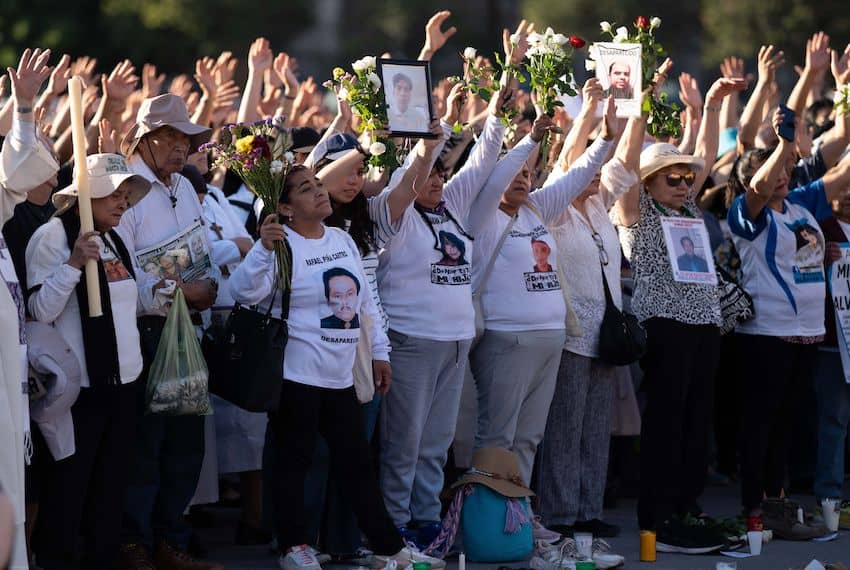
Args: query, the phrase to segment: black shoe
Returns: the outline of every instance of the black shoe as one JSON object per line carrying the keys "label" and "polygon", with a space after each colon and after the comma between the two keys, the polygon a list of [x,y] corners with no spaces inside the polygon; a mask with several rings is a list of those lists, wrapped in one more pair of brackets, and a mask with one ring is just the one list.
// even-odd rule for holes
{"label": "black shoe", "polygon": [[546,527],[550,530],[560,534],[564,537],[568,537],[572,538],[574,534],[575,530],[573,526],[569,525],[550,525]]}
{"label": "black shoe", "polygon": [[245,546],[270,544],[272,537],[272,533],[261,527],[256,527],[240,521],[237,527],[235,537],[235,544]]}
{"label": "black shoe", "polygon": [[720,550],[726,543],[725,537],[715,529],[699,524],[685,524],[681,520],[674,518],[663,523],[657,528],[656,545],[657,550],[661,552],[692,554],[704,554]]}
{"label": "black shoe", "polygon": [[618,536],[620,532],[620,528],[616,525],[610,524],[598,519],[592,519],[588,521],[576,521],[574,525],[574,532],[587,532],[593,534],[594,537],[605,538],[613,538]]}

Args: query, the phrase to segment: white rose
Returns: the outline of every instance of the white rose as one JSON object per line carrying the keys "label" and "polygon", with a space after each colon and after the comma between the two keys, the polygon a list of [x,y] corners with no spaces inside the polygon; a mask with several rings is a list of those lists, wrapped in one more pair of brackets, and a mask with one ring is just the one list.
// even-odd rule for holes
{"label": "white rose", "polygon": [[532,33],[528,35],[527,40],[529,44],[529,45],[533,46],[539,44],[543,38],[544,37],[540,34],[536,32],[532,32]]}
{"label": "white rose", "polygon": [[597,65],[595,61],[591,59],[586,59],[585,62],[585,67],[587,71],[590,71],[595,72],[596,68],[596,64]]}
{"label": "white rose", "polygon": [[366,56],[361,59],[361,60],[365,65],[367,70],[368,69],[375,69],[377,64],[377,61],[375,56]]}
{"label": "white rose", "polygon": [[650,21],[650,28],[653,29],[659,28],[661,25],[661,19],[658,17],[652,17]]}
{"label": "white rose", "polygon": [[295,156],[293,152],[289,151],[287,151],[284,155],[284,160],[288,163],[292,164],[295,160]]}
{"label": "white rose", "polygon": [[628,40],[628,30],[625,26],[621,26],[616,30],[616,34],[614,38],[614,42],[624,42]]}
{"label": "white rose", "polygon": [[352,68],[355,72],[364,71],[368,68],[364,60],[365,58],[356,61],[351,64]]}
{"label": "white rose", "polygon": [[553,36],[553,40],[556,44],[560,45],[564,45],[568,42],[568,38],[564,35],[559,33]]}
{"label": "white rose", "polygon": [[367,78],[373,86],[373,89],[376,93],[381,87],[382,83],[380,79],[377,74],[373,72],[369,72],[367,75]]}
{"label": "white rose", "polygon": [[342,100],[347,101],[350,99],[350,94],[347,88],[345,87],[341,87],[338,92],[338,98]]}
{"label": "white rose", "polygon": [[612,28],[612,26],[609,22],[605,21],[601,21],[603,22],[600,22],[600,27],[602,32],[611,32]]}
{"label": "white rose", "polygon": [[519,33],[515,33],[510,36],[509,40],[512,45],[518,45],[518,44],[520,40],[520,35]]}
{"label": "white rose", "polygon": [[475,48],[471,47],[466,47],[463,52],[463,55],[464,59],[470,60],[474,60],[477,54],[477,50]]}
{"label": "white rose", "polygon": [[275,160],[270,163],[269,170],[271,174],[275,175],[280,174],[283,170],[283,162],[279,160]]}
{"label": "white rose", "polygon": [[550,27],[547,27],[546,31],[545,31],[544,35],[550,37],[554,36],[555,34],[554,30]]}
{"label": "white rose", "polygon": [[386,148],[385,144],[376,141],[371,144],[369,148],[369,153],[374,156],[380,156],[386,152]]}
{"label": "white rose", "polygon": [[599,59],[598,54],[598,49],[596,45],[597,44],[592,44],[588,49],[588,57],[593,60],[597,60]]}

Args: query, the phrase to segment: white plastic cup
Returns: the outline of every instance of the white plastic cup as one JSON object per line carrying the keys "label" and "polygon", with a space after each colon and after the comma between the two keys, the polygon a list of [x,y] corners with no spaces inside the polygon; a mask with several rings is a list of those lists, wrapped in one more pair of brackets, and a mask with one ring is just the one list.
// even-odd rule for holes
{"label": "white plastic cup", "polygon": [[580,559],[592,559],[592,551],[593,535],[590,533],[585,533],[579,532],[574,534],[574,539],[576,543],[577,554]]}
{"label": "white plastic cup", "polygon": [[754,555],[759,555],[761,554],[763,538],[763,531],[749,531],[747,534],[747,538],[749,546],[750,553]]}
{"label": "white plastic cup", "polygon": [[737,564],[734,562],[722,561],[724,562],[717,562],[716,565],[715,570],[737,570]]}
{"label": "white plastic cup", "polygon": [[840,513],[838,500],[829,498],[821,500],[821,505],[824,522],[830,532],[836,532],[839,527]]}

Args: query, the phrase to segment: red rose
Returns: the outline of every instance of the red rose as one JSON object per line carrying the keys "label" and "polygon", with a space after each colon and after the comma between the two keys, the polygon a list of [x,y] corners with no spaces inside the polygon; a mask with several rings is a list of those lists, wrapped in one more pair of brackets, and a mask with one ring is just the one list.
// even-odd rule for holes
{"label": "red rose", "polygon": [[261,156],[264,158],[271,159],[271,151],[267,141],[263,137],[259,136],[255,136],[251,147],[255,150],[259,149],[261,152]]}
{"label": "red rose", "polygon": [[569,41],[570,45],[575,49],[579,49],[583,48],[586,44],[585,40],[578,36],[570,36]]}
{"label": "red rose", "polygon": [[635,22],[635,26],[639,29],[646,29],[650,27],[650,23],[648,19],[644,16],[640,16],[636,18]]}

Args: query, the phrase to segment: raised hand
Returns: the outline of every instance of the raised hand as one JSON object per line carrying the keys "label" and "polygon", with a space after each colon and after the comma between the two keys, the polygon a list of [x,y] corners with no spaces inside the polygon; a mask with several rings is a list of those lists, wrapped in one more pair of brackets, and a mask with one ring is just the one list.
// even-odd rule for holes
{"label": "raised hand", "polygon": [[267,69],[271,67],[273,60],[273,55],[269,45],[269,41],[265,38],[261,37],[254,40],[249,49],[248,61],[249,71],[257,74],[261,74]]}
{"label": "raised hand", "polygon": [[265,118],[274,116],[279,105],[283,94],[282,90],[279,88],[273,88],[267,90],[265,95],[258,104],[258,108],[262,117]]}
{"label": "raised hand", "polygon": [[128,60],[124,60],[115,67],[108,77],[102,76],[101,82],[103,94],[111,100],[116,101],[125,101],[134,92],[139,79],[135,74],[135,69],[132,63]]}
{"label": "raised hand", "polygon": [[149,98],[157,96],[161,94],[166,75],[162,74],[157,75],[157,70],[156,65],[145,63],[142,69],[142,94],[144,98]]}
{"label": "raised hand", "polygon": [[758,55],[758,69],[759,81],[768,81],[772,82],[775,78],[775,74],[777,69],[784,64],[784,52],[772,46],[761,46]]}
{"label": "raised hand", "polygon": [[840,55],[834,50],[831,51],[831,70],[837,85],[838,86],[846,86],[850,81],[850,43],[845,48],[844,52]]}
{"label": "raised hand", "polygon": [[679,95],[682,102],[688,107],[700,111],[703,103],[703,98],[697,82],[695,78],[689,74],[682,72],[679,77],[679,81],[680,91]]}
{"label": "raised hand", "polygon": [[32,109],[32,104],[42,85],[51,73],[52,68],[47,66],[46,63],[50,55],[50,50],[42,50],[38,48],[31,50],[27,48],[22,55],[17,69],[9,67],[7,71],[11,82],[13,99],[17,108],[27,108]]}
{"label": "raised hand", "polygon": [[613,96],[609,96],[605,101],[603,115],[603,119],[601,133],[602,138],[607,141],[612,140],[622,134],[625,128],[626,122],[617,118],[615,101]]}
{"label": "raised hand", "polygon": [[821,72],[828,68],[830,64],[829,35],[819,30],[807,42],[806,46],[805,63],[805,68],[810,71],[815,72]]}
{"label": "raised hand", "polygon": [[192,90],[192,84],[188,76],[184,74],[179,74],[171,82],[167,92],[177,95],[185,100],[187,99]]}
{"label": "raised hand", "polygon": [[215,77],[215,69],[216,61],[209,57],[205,57],[196,61],[194,78],[205,96],[210,99],[214,98],[218,91],[218,83]]}
{"label": "raised hand", "polygon": [[63,54],[59,62],[51,74],[45,91],[53,97],[58,97],[66,90],[68,82],[71,76],[71,70],[70,68],[71,60],[69,55]]}
{"label": "raised hand", "polygon": [[465,101],[465,91],[462,83],[456,83],[451,89],[446,101],[446,111],[442,120],[448,124],[453,125],[459,121],[461,112]]}
{"label": "raised hand", "polygon": [[744,60],[734,56],[724,58],[724,59],[720,66],[721,76],[729,78],[745,78],[744,71],[745,73]]}
{"label": "raised hand", "polygon": [[215,63],[214,71],[216,82],[220,85],[222,85],[233,79],[238,63],[237,59],[232,56],[232,52],[225,51],[220,54]]}
{"label": "raised hand", "polygon": [[530,136],[533,141],[538,143],[543,140],[547,133],[554,132],[560,132],[560,129],[554,123],[551,117],[545,114],[540,114],[535,120],[533,124]]}
{"label": "raised hand", "polygon": [[529,46],[527,39],[529,34],[533,32],[534,28],[534,24],[522,19],[514,34],[511,34],[507,28],[503,29],[503,48],[505,56],[505,61],[513,65],[519,64],[524,58]]}
{"label": "raised hand", "polygon": [[654,92],[657,95],[665,82],[669,73],[673,66],[673,60],[667,57],[657,69],[654,75],[652,83]]}
{"label": "raised hand", "polygon": [[273,69],[280,79],[284,87],[285,94],[292,97],[298,90],[300,84],[295,74],[295,64],[294,59],[284,52],[280,52],[273,62]]}
{"label": "raised hand", "polygon": [[585,112],[594,112],[598,105],[605,97],[601,82],[595,76],[587,80],[582,88],[582,107]]}
{"label": "raised hand", "polygon": [[718,107],[724,98],[735,92],[744,91],[747,87],[747,81],[742,78],[727,78],[723,77],[716,80],[709,89],[706,95],[706,106]]}
{"label": "raised hand", "polygon": [[446,43],[457,31],[457,27],[451,26],[443,32],[442,26],[447,19],[451,16],[451,12],[446,10],[438,12],[431,17],[427,23],[425,29],[425,33],[426,37],[423,51],[432,55],[446,44]]}
{"label": "raised hand", "polygon": [[510,86],[501,85],[498,90],[494,92],[488,105],[488,109],[490,114],[497,117],[503,117],[508,109],[513,105],[514,99],[514,91]]}
{"label": "raised hand", "polygon": [[75,60],[71,65],[71,75],[80,77],[85,85],[91,85],[94,77],[94,71],[97,63],[96,59],[84,56]]}
{"label": "raised hand", "polygon": [[118,148],[118,137],[116,131],[112,126],[108,119],[102,119],[98,124],[98,153],[116,153]]}

